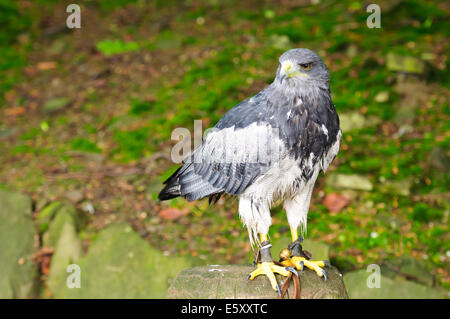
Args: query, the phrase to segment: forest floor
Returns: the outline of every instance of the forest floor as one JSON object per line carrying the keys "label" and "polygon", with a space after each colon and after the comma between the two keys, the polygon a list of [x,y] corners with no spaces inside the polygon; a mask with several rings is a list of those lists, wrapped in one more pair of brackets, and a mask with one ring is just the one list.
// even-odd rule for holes
{"label": "forest floor", "polygon": [[[161,204],[156,199],[162,183],[177,167],[170,159],[171,148],[178,141],[171,141],[171,133],[175,127],[186,127],[193,132],[194,120],[201,120],[205,129],[212,126],[234,105],[258,92],[273,80],[279,55],[289,48],[304,47],[313,49],[323,57],[330,70],[332,96],[343,125],[343,138],[340,153],[326,174],[320,177],[315,189],[308,218],[308,238],[329,244],[332,263],[345,272],[404,255],[412,256],[425,262],[440,284],[450,289],[449,191],[449,153],[450,125],[448,59],[450,45],[449,2],[382,1],[382,29],[370,29],[366,26],[367,12],[360,1],[324,1],[314,6],[307,1],[169,1],[81,1],[81,29],[68,30],[65,25],[67,1],[2,1],[0,19],[7,23],[0,40],[0,160],[0,188],[19,190],[32,196],[36,213],[53,200],[68,199],[90,216],[88,226],[82,233],[85,249],[105,225],[121,221],[128,221],[142,237],[168,255],[190,255],[212,263],[240,263],[250,261],[252,254],[248,238],[237,213],[237,199],[224,197],[213,207],[205,200],[189,203],[178,198]],[[285,212],[278,206],[273,209],[273,224],[269,233],[273,240],[290,237]],[[419,61],[406,80],[389,66],[390,54]]]}

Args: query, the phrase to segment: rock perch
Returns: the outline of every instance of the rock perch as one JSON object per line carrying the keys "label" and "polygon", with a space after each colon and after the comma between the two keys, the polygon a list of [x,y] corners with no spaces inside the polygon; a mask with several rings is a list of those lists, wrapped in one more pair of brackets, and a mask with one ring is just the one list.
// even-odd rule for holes
{"label": "rock perch", "polygon": [[[267,299],[276,298],[276,293],[272,288],[268,279],[264,276],[258,276],[252,281],[246,282],[246,278],[250,272],[254,270],[254,267],[250,265],[208,265],[185,269],[179,273],[168,290],[166,297],[170,299]],[[308,299],[348,299],[342,276],[336,268],[329,265],[326,269],[328,277],[327,281],[317,276],[314,272],[307,269],[299,273],[301,286],[301,298]],[[293,297],[293,284],[291,283],[287,295],[288,299]],[[279,283],[282,284],[285,278],[276,274]]]}

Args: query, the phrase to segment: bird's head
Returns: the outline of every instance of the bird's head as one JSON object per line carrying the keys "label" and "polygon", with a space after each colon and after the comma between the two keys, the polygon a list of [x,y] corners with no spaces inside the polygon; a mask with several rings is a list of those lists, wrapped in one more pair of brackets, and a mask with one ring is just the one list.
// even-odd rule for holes
{"label": "bird's head", "polygon": [[280,85],[286,89],[294,90],[323,87],[324,88],[329,88],[329,75],[327,67],[321,58],[312,50],[301,48],[292,49],[282,54],[279,59],[280,64],[278,68],[275,81]]}

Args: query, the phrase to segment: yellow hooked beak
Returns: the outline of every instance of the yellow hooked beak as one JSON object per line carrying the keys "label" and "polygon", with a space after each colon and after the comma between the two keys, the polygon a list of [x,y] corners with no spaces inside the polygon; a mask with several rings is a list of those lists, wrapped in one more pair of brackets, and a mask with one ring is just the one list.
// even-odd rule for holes
{"label": "yellow hooked beak", "polygon": [[299,71],[295,69],[295,68],[290,61],[284,61],[281,65],[280,73],[281,77],[281,84],[285,78],[291,78],[297,76],[297,75],[306,77],[308,75],[307,74],[299,72]]}

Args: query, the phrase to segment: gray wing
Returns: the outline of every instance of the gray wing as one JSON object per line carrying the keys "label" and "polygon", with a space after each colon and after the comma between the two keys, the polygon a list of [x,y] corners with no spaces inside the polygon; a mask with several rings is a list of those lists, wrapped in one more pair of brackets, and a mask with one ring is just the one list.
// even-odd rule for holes
{"label": "gray wing", "polygon": [[248,126],[243,128],[231,127],[214,131],[208,134],[202,146],[195,150],[187,163],[191,163],[193,167],[193,173],[215,188],[230,194],[239,194],[256,178],[264,173],[285,154],[285,147],[279,138],[277,130],[266,123],[262,122],[255,122]]}
{"label": "gray wing", "polygon": [[263,174],[274,164],[287,154],[285,145],[280,138],[278,128],[274,127],[264,119],[264,105],[261,101],[261,96],[257,95],[251,99],[244,101],[228,112],[211,131],[206,137],[201,146],[196,149],[184,161],[184,165],[166,182],[167,186],[178,192],[177,196],[181,195],[191,201],[223,192],[230,194],[240,194],[258,177]]}

